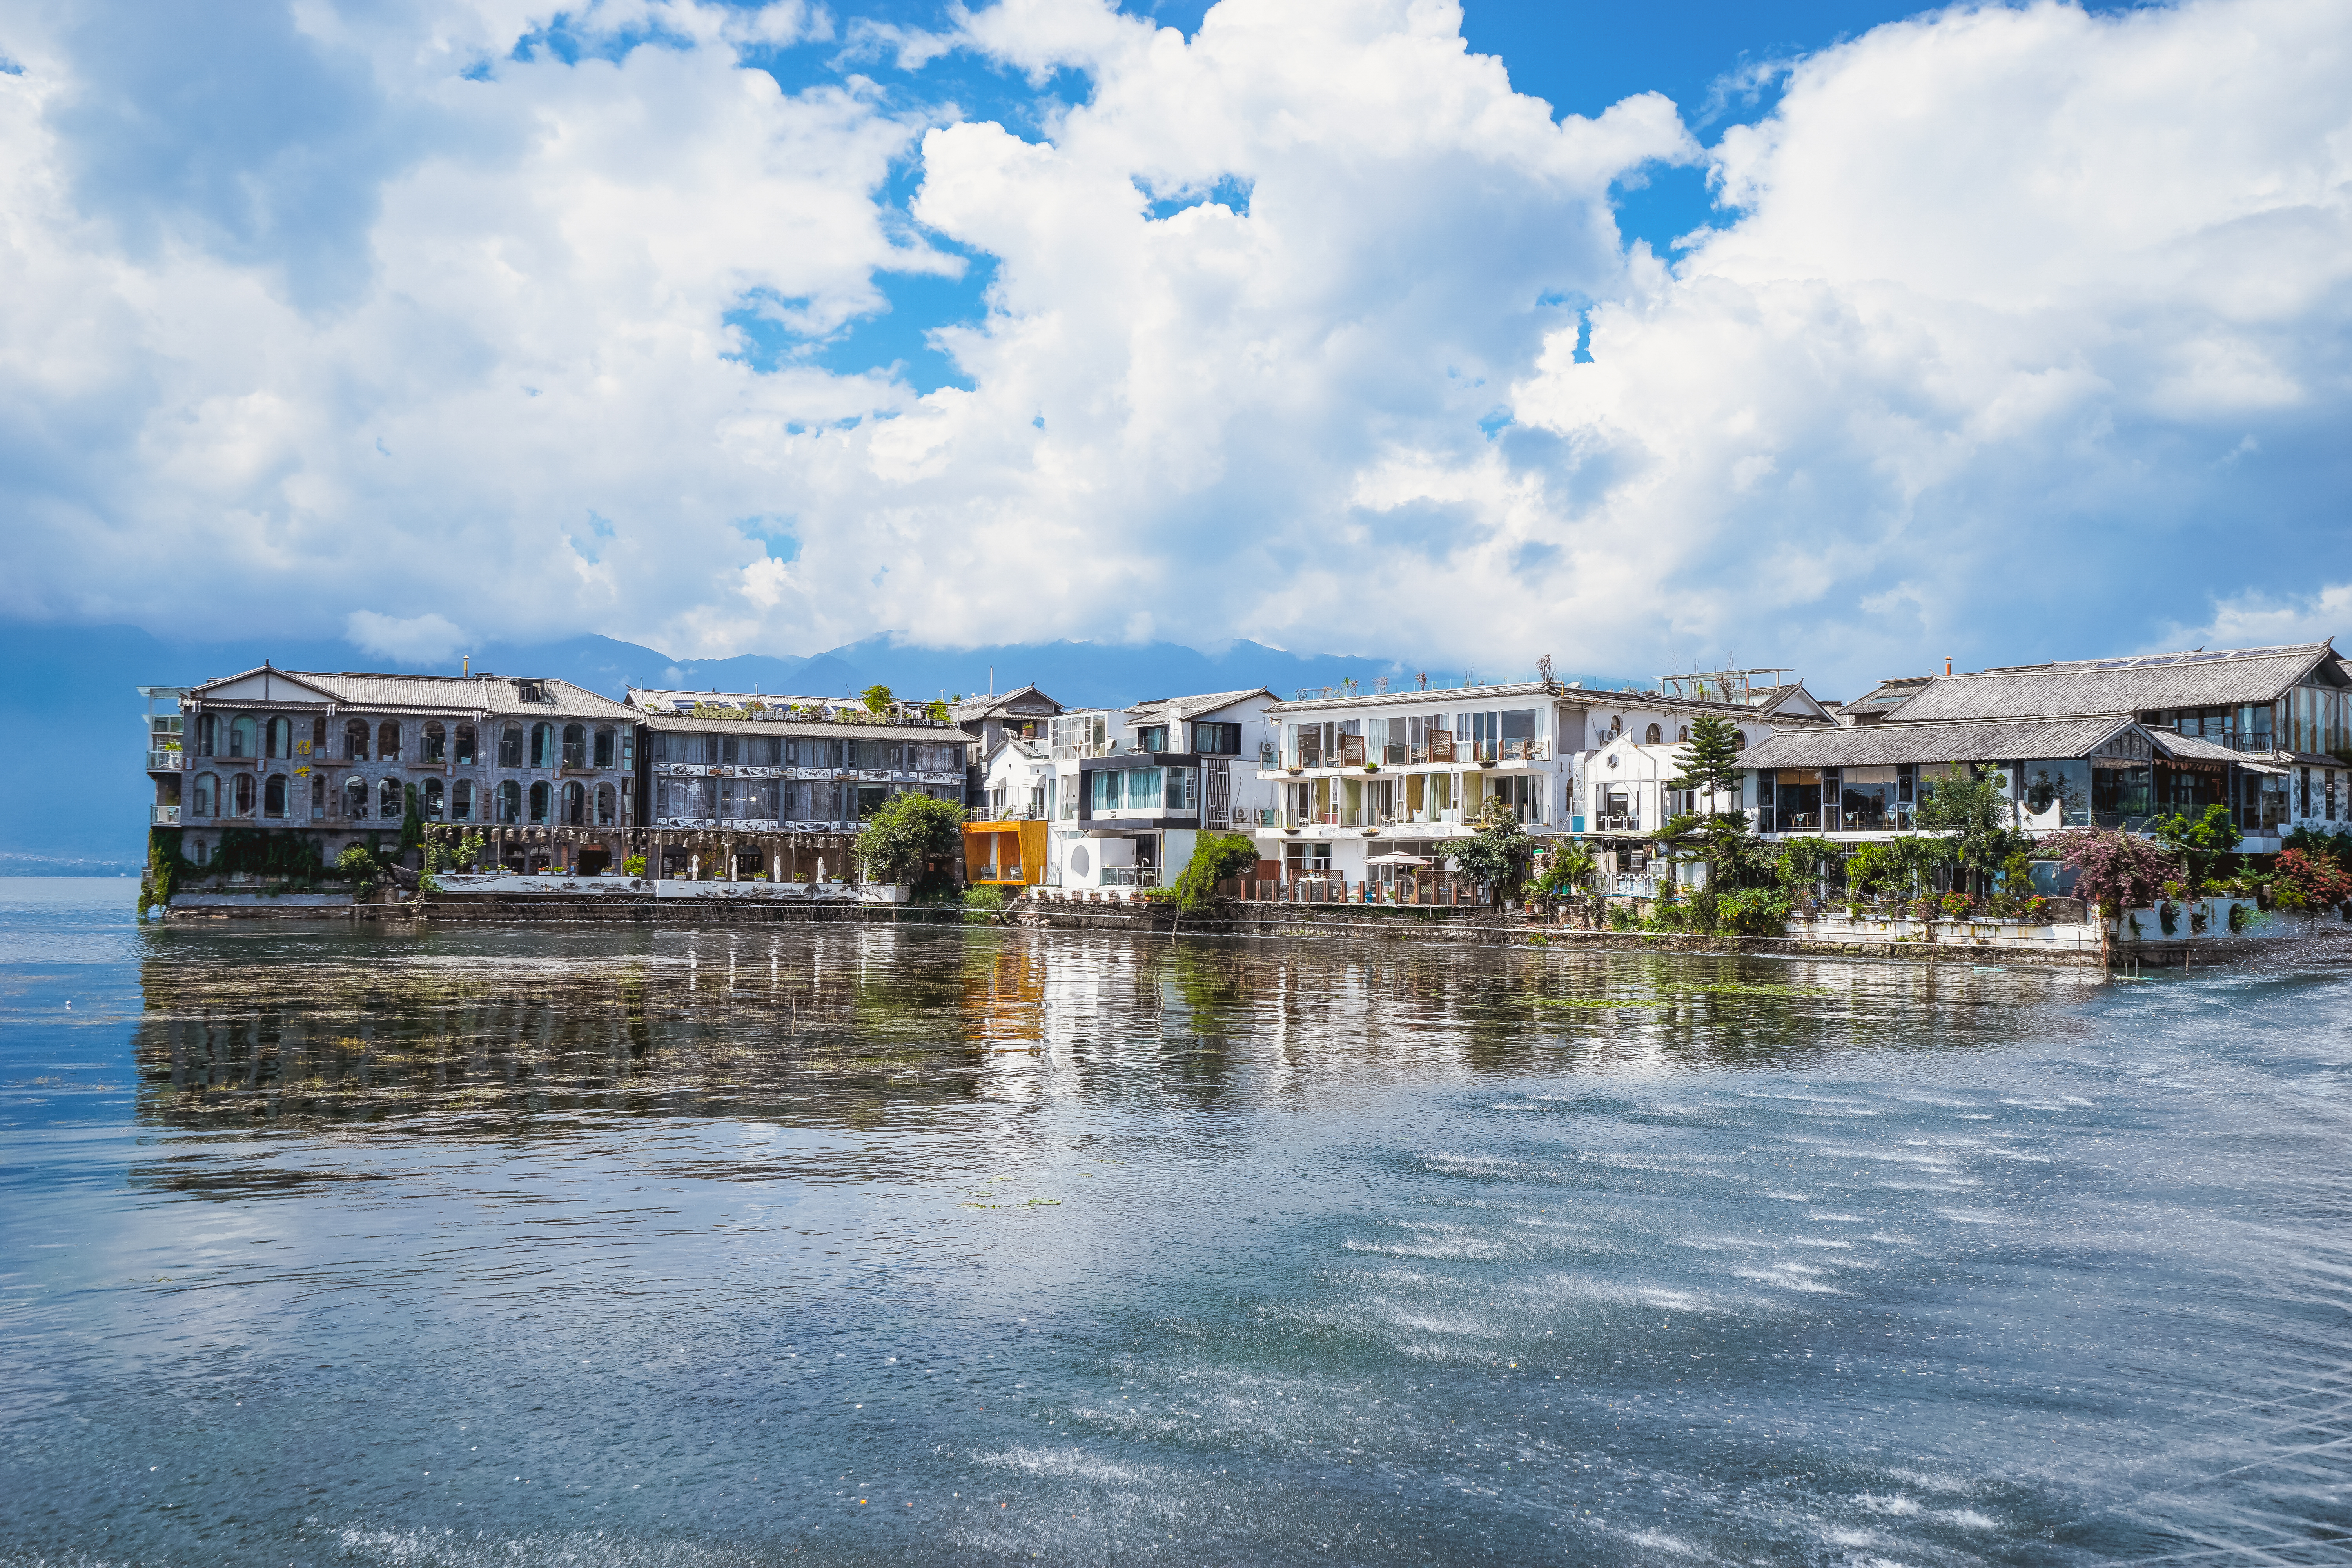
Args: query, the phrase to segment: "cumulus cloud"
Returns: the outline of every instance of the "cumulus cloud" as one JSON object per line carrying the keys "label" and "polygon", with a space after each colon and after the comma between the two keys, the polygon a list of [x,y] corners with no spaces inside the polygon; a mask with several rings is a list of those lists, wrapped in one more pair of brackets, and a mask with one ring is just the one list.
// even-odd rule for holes
{"label": "cumulus cloud", "polygon": [[448,663],[467,640],[465,631],[436,612],[401,619],[373,611],[357,611],[347,616],[343,629],[346,639],[362,651],[401,664],[418,665]]}
{"label": "cumulus cloud", "polygon": [[[2341,489],[2351,115],[2335,84],[2352,25],[2339,9],[2238,0],[2101,18],[2055,5],[1944,12],[1790,63],[1778,110],[1701,149],[1663,97],[1559,119],[1462,43],[1458,8],[1436,0],[1223,0],[1191,40],[1089,0],[1007,0],[926,35],[835,21],[819,7],[634,0],[552,17],[524,1],[341,9],[323,1],[149,38],[85,5],[25,13],[1,44],[25,70],[0,78],[0,449],[16,547],[0,612],[158,622],[186,606],[349,626],[387,657],[457,637],[451,620],[395,614],[422,600],[486,636],[603,630],[698,653],[819,647],[892,626],[945,643],[1072,636],[1230,638],[1639,670],[1666,657],[1805,662],[1834,679],[2123,642],[2317,561],[2352,575],[2328,508]],[[826,370],[827,347],[887,309],[894,278],[959,276],[990,264],[984,319],[933,334],[969,383],[923,395],[887,371]],[[1727,208],[1673,266],[1620,240],[1608,193],[1660,163],[1706,162]],[[908,69],[962,57],[1041,84],[1026,126],[979,119],[855,74],[886,52]],[[836,50],[840,72],[789,92],[757,62],[797,46]],[[1067,108],[1043,95],[1071,70],[1091,89]]]}

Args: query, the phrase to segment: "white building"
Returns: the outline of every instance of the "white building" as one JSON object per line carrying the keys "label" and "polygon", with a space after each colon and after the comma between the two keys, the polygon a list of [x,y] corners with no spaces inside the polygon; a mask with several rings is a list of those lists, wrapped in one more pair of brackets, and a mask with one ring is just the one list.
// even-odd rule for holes
{"label": "white building", "polygon": [[1430,861],[1444,858],[1497,803],[1538,838],[1575,837],[1595,842],[1629,877],[1642,870],[1650,834],[1672,814],[1702,805],[1670,791],[1693,721],[1706,713],[1732,718],[1743,747],[1780,729],[1828,727],[1833,719],[1799,683],[1754,686],[1752,677],[1782,671],[1736,671],[1667,678],[1654,689],[1612,692],[1547,681],[1303,698],[1268,710],[1279,738],[1258,775],[1278,791],[1274,818],[1257,829],[1265,859],[1280,861],[1282,880],[1319,878],[1381,880],[1393,874],[1370,860],[1400,850]]}
{"label": "white building", "polygon": [[1257,764],[1271,750],[1274,733],[1265,718],[1276,700],[1263,689],[1156,699],[1125,709],[1069,711],[1051,720],[1048,739],[1052,773],[1045,796],[1050,822],[1048,882],[1079,889],[1160,886],[1181,873],[1202,833],[1256,832],[1276,805],[1272,785]]}

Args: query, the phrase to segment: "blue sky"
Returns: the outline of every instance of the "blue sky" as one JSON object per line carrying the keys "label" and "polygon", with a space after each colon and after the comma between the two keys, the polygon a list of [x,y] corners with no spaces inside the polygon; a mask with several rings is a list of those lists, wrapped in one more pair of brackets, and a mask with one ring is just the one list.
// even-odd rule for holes
{"label": "blue sky", "polygon": [[2352,16],[2282,0],[2199,0],[2170,6],[1589,5],[1280,0],[1115,9],[1098,0],[824,6],[627,0],[570,7],[438,0],[130,12],[96,0],[0,13],[0,496],[16,526],[0,615],[19,623],[274,624],[394,661],[596,631],[700,656],[816,650],[889,628],[931,644],[1234,639],[1455,666],[1795,665],[1828,691],[1933,666],[2332,634],[2352,595],[2341,510],[2352,306],[2352,109],[2328,63],[2352,52]]}

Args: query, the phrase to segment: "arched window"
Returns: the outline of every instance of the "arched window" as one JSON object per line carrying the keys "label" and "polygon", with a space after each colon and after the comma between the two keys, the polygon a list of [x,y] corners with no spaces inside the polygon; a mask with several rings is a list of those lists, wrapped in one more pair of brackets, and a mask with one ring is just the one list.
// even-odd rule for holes
{"label": "arched window", "polygon": [[575,780],[567,782],[562,785],[561,822],[570,826],[585,825],[585,792],[582,784]]}
{"label": "arched window", "polygon": [[523,763],[523,731],[519,725],[509,724],[500,732],[497,765],[500,767],[520,767]]}
{"label": "arched window", "polygon": [[1743,751],[1748,743],[1748,738],[1744,730],[1735,731],[1735,750]]}
{"label": "arched window", "polygon": [[471,766],[476,761],[476,729],[471,723],[460,723],[456,728],[456,764],[462,766]]}
{"label": "arched window", "polygon": [[587,765],[587,741],[585,726],[577,723],[565,726],[563,731],[562,760],[563,768],[584,769]]}
{"label": "arched window", "polygon": [[251,758],[257,756],[258,737],[256,721],[250,715],[238,715],[230,725],[229,755],[233,758]]}
{"label": "arched window", "polygon": [[251,773],[239,773],[233,777],[233,815],[239,816],[251,816],[255,808],[255,782]]}
{"label": "arched window", "polygon": [[350,760],[367,760],[369,753],[369,728],[364,721],[354,719],[345,724],[345,755]]}
{"label": "arched window", "polygon": [[520,785],[516,781],[509,780],[499,784],[498,795],[498,823],[510,825],[519,822],[520,816],[521,800]]}
{"label": "arched window", "polygon": [[544,824],[550,820],[552,793],[551,786],[546,781],[533,782],[530,788],[530,821],[534,824]]}
{"label": "arched window", "polygon": [[446,729],[440,721],[428,721],[423,726],[420,753],[421,760],[427,763],[439,763],[446,762]]}
{"label": "arched window", "polygon": [[283,774],[272,774],[266,780],[263,792],[263,816],[272,818],[282,818],[287,816],[288,801],[288,776]]}
{"label": "arched window", "polygon": [[610,726],[597,728],[594,736],[593,765],[600,769],[614,766],[615,732]]}
{"label": "arched window", "polygon": [[1661,742],[1663,736],[1661,726],[1655,723],[1652,723],[1646,727],[1645,737],[1645,744],[1657,744]]}
{"label": "arched window", "polygon": [[1689,725],[1684,725],[1679,728],[1678,734],[1678,742],[1689,742],[1691,732]]}
{"label": "arched window", "polygon": [[265,755],[275,760],[292,757],[292,731],[291,721],[280,715],[267,721]]}
{"label": "arched window", "polygon": [[401,732],[397,721],[385,721],[377,727],[377,752],[379,760],[391,761],[397,760],[401,753]]}
{"label": "arched window", "polygon": [[197,755],[211,757],[215,755],[217,722],[215,715],[205,714],[199,717],[197,722]]}
{"label": "arched window", "polygon": [[443,781],[437,778],[427,778],[423,782],[420,791],[420,808],[423,818],[427,821],[439,821],[443,819],[444,790]]}
{"label": "arched window", "polygon": [[211,773],[196,775],[194,784],[192,816],[207,817],[215,815],[218,795],[218,777]]}
{"label": "arched window", "polygon": [[366,782],[361,776],[353,775],[347,778],[343,792],[344,799],[343,803],[344,816],[354,820],[364,820],[368,815],[368,800]]}
{"label": "arched window", "polygon": [[534,768],[546,768],[553,765],[554,727],[544,721],[532,724],[530,731],[530,765]]}
{"label": "arched window", "polygon": [[450,817],[452,821],[464,822],[472,820],[474,786],[471,781],[460,779],[454,784],[451,793]]}
{"label": "arched window", "polygon": [[398,820],[405,816],[401,782],[395,778],[385,778],[380,782],[377,792],[377,816],[385,820]]}
{"label": "arched window", "polygon": [[615,820],[615,791],[609,783],[597,785],[596,795],[596,825],[605,826],[614,826]]}
{"label": "arched window", "polygon": [[313,819],[322,818],[326,816],[327,795],[327,780],[323,773],[314,772],[310,780],[311,802],[311,815]]}

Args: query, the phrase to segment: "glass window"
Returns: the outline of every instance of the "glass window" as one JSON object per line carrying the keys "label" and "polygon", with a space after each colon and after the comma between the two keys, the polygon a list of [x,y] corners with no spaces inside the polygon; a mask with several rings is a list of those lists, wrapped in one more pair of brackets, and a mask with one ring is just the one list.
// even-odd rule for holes
{"label": "glass window", "polygon": [[194,782],[192,814],[200,816],[210,816],[215,815],[218,786],[216,774],[204,773],[197,776]]}
{"label": "glass window", "polygon": [[256,756],[258,738],[256,721],[249,716],[240,715],[234,720],[230,727],[229,756],[233,758],[250,758]]}
{"label": "glass window", "polygon": [[584,769],[587,765],[587,733],[585,725],[576,724],[565,725],[562,734],[562,765],[568,769]]}
{"label": "glass window", "polygon": [[2099,826],[2113,826],[2142,821],[2152,814],[2152,770],[2148,765],[2114,764],[2095,759],[2092,765],[2092,808]]}
{"label": "glass window", "polygon": [[1237,723],[1197,723],[1193,726],[1194,735],[1193,749],[1199,753],[1215,755],[1236,755],[1240,753],[1242,742],[1242,726]]}
{"label": "glass window", "polygon": [[251,773],[241,773],[234,776],[232,792],[233,814],[238,816],[251,816],[255,809],[255,783]]}
{"label": "glass window", "polygon": [[1167,751],[1168,725],[1162,724],[1140,727],[1138,731],[1137,749],[1141,752],[1153,752]]}
{"label": "glass window", "polygon": [[1194,811],[1198,809],[1197,770],[1190,768],[1171,768],[1167,771],[1167,791],[1164,809],[1172,812]]}
{"label": "glass window", "polygon": [[421,760],[434,764],[446,762],[446,731],[443,724],[438,721],[426,722],[423,727],[420,750]]}
{"label": "glass window", "polygon": [[420,791],[421,816],[427,821],[441,821],[444,815],[444,784],[440,778],[427,778],[423,782]]}
{"label": "glass window", "polygon": [[602,784],[597,786],[595,800],[596,822],[598,826],[609,826],[615,823],[615,805],[616,792],[611,784]]}
{"label": "glass window", "polygon": [[[554,764],[555,726],[542,721],[530,726],[530,765],[534,768],[546,768]],[[534,820],[545,820],[544,816],[535,816]]]}
{"label": "glass window", "polygon": [[504,726],[500,733],[497,766],[511,768],[522,766],[524,758],[523,742],[523,731],[520,725],[509,724]]}
{"label": "glass window", "polygon": [[451,820],[460,822],[472,821],[474,788],[472,781],[460,779],[455,783],[451,793],[450,808]]}
{"label": "glass window", "polygon": [[476,760],[476,729],[471,723],[460,723],[456,728],[456,764],[465,766],[473,765]]}
{"label": "glass window", "polygon": [[354,719],[347,721],[344,727],[345,757],[350,760],[367,760],[369,756],[369,728],[365,721]]}
{"label": "glass window", "polygon": [[285,774],[273,774],[266,782],[264,792],[263,816],[280,819],[288,814],[288,780]]}
{"label": "glass window", "polygon": [[269,719],[267,728],[266,754],[271,758],[289,758],[292,754],[292,727],[289,719],[281,716]]}
{"label": "glass window", "polygon": [[1088,773],[1089,809],[1094,812],[1114,811],[1121,808],[1123,798],[1121,784],[1122,773],[1108,770]]}
{"label": "glass window", "polygon": [[[518,781],[506,780],[498,786],[498,822],[502,825],[511,825],[520,822],[521,812],[521,789]],[[518,735],[518,748],[520,744],[520,731],[513,731]]]}
{"label": "glass window", "polygon": [[1817,769],[1780,769],[1772,778],[1774,825],[1781,832],[1821,830],[1821,774]]}
{"label": "glass window", "polygon": [[594,765],[599,768],[607,768],[614,765],[615,752],[614,744],[615,733],[612,727],[600,727],[595,731],[593,759]]}
{"label": "glass window", "polygon": [[404,816],[405,813],[401,783],[393,777],[381,780],[377,792],[378,800],[377,816],[385,820],[396,820]]}
{"label": "glass window", "polygon": [[2024,826],[2044,830],[2091,824],[2091,769],[2088,762],[2081,759],[2030,760],[2021,765],[2024,784],[2021,805]]}
{"label": "glass window", "polygon": [[197,724],[197,754],[207,757],[215,756],[216,727],[215,715],[205,714],[199,717]]}
{"label": "glass window", "polygon": [[[539,781],[531,784],[529,794],[530,810],[530,821],[534,824],[544,824],[550,820],[552,807],[552,789],[547,781]],[[538,729],[546,730],[550,726],[541,725]]]}
{"label": "glass window", "polygon": [[354,820],[364,820],[368,816],[368,797],[366,783],[363,778],[354,775],[347,778],[343,791],[344,800],[343,805],[344,816]]}
{"label": "glass window", "polygon": [[391,761],[397,760],[401,754],[401,731],[397,722],[387,721],[380,723],[377,728],[377,755],[380,760]]}
{"label": "glass window", "polygon": [[566,826],[580,826],[585,823],[586,799],[584,787],[577,779],[563,784],[561,798],[561,821]]}
{"label": "glass window", "polygon": [[1158,809],[1163,805],[1166,770],[1155,768],[1128,770],[1125,786],[1126,805],[1129,809]]}

